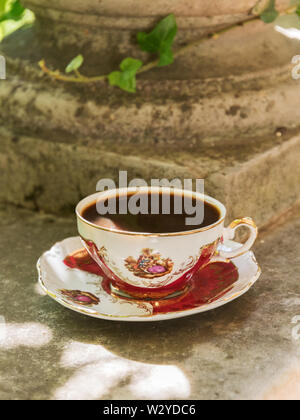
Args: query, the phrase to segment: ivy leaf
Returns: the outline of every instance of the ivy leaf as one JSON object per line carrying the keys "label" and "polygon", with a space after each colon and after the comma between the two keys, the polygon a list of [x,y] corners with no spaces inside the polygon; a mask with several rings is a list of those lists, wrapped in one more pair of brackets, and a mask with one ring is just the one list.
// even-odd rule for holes
{"label": "ivy leaf", "polygon": [[0,14],[2,15],[5,10],[6,6],[6,4],[7,0],[0,0]]}
{"label": "ivy leaf", "polygon": [[260,15],[260,18],[266,23],[271,23],[275,21],[279,15],[279,14],[277,10],[276,11],[275,0],[269,0],[267,7],[264,10]]}
{"label": "ivy leaf", "polygon": [[117,86],[122,89],[128,92],[132,93],[136,93],[136,74],[138,70],[142,67],[143,63],[139,60],[131,58],[126,58],[121,62],[120,67],[121,71],[115,71],[109,74],[108,79],[111,86]]}
{"label": "ivy leaf", "polygon": [[291,0],[290,4],[292,5],[290,6],[298,6],[295,12],[300,18],[300,0]]}
{"label": "ivy leaf", "polygon": [[9,11],[8,11],[0,16],[0,23],[7,20],[12,20],[17,21],[21,19],[22,19],[23,15],[24,15],[25,9],[18,0],[15,0],[12,4]]}
{"label": "ivy leaf", "polygon": [[84,61],[84,57],[80,54],[81,55],[76,56],[68,65],[65,70],[66,73],[70,73],[74,71],[79,69],[82,65]]}
{"label": "ivy leaf", "polygon": [[139,32],[137,38],[139,44],[142,50],[151,53],[158,53],[160,57],[158,66],[165,66],[173,63],[174,59],[172,50],[172,46],[178,30],[178,28],[174,14],[171,14],[159,22],[152,32],[148,33],[143,32]]}

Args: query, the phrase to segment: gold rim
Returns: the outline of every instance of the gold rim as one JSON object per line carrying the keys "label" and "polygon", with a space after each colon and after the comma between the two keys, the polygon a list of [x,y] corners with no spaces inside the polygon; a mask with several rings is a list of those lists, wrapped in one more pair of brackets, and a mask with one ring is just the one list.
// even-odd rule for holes
{"label": "gold rim", "polygon": [[225,218],[226,217],[224,217],[215,223],[215,224],[204,227],[197,229],[182,232],[160,233],[155,233],[133,232],[121,231],[119,230],[102,227],[98,225],[92,223],[83,218],[77,210],[76,209],[76,214],[78,219],[85,224],[92,227],[100,230],[117,234],[133,236],[157,237],[180,236],[193,234],[209,230],[220,225],[220,224],[224,222]]}

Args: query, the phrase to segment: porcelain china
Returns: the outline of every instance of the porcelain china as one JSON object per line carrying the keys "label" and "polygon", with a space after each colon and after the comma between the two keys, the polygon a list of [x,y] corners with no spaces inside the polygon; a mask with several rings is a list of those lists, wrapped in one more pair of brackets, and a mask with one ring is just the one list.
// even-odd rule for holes
{"label": "porcelain china", "polygon": [[[248,291],[259,278],[261,271],[251,250],[227,263],[212,263],[196,274],[190,290],[184,295],[163,300],[146,301],[122,298],[112,293],[105,275],[98,272],[98,267],[82,247],[82,243],[79,237],[71,237],[56,244],[48,251],[43,254],[38,261],[37,266],[39,274],[39,282],[43,290],[51,297],[65,307],[92,317],[109,320],[126,321],[159,321],[188,316],[217,308],[236,299]],[[222,252],[238,252],[242,245],[233,241],[227,240],[217,249]],[[80,265],[76,265],[76,257],[80,261]]]}
{"label": "porcelain china", "polygon": [[[252,219],[248,218],[239,219],[231,223],[226,229],[224,225],[226,210],[224,205],[214,198],[195,192],[164,187],[142,187],[140,188],[125,188],[100,192],[87,197],[78,204],[76,210],[78,229],[83,245],[95,261],[110,280],[115,289],[125,292],[135,298],[162,298],[180,290],[184,290],[193,275],[215,257],[217,248],[223,240],[234,238],[236,229],[242,226],[246,227],[250,234],[248,239],[241,249],[226,251],[219,248],[218,258],[230,259],[250,250],[257,236],[257,229]],[[148,193],[163,193],[170,194],[170,190],[175,194],[193,197],[202,202],[206,202],[218,209],[219,217],[215,223],[204,227],[189,231],[169,233],[144,233],[124,231],[97,225],[85,219],[82,215],[85,208],[93,203],[114,198],[120,195],[138,192],[139,194]]]}

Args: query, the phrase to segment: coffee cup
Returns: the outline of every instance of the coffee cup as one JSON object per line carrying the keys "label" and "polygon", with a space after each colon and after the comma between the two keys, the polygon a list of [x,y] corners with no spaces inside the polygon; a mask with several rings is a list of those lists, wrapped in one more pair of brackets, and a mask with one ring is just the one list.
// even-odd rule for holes
{"label": "coffee cup", "polygon": [[[113,224],[98,224],[89,219],[86,215],[86,209],[97,202],[119,197],[125,194],[136,194],[137,188],[133,187],[103,191],[89,196],[78,203],[76,210],[78,229],[83,245],[100,268],[105,276],[109,279],[112,293],[122,297],[142,300],[165,299],[183,293],[188,289],[190,281],[195,272],[216,261],[228,261],[249,251],[254,243],[257,236],[257,227],[251,218],[244,218],[236,220],[227,227],[224,226],[226,211],[225,206],[217,200],[201,193],[173,188],[161,187],[144,187],[138,188],[139,194],[169,194],[171,189],[173,194],[189,196],[206,204],[217,210],[217,216],[213,223],[190,230],[167,232],[139,232],[120,229]],[[243,226],[249,229],[250,234],[248,239],[239,249],[223,251],[219,249],[219,245],[226,239],[234,239],[236,229]]]}

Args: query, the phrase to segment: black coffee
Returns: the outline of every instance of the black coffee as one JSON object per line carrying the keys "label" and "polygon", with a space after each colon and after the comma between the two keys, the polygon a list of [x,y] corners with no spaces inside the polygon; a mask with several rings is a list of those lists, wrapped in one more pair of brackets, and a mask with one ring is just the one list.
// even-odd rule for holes
{"label": "black coffee", "polygon": [[[187,198],[180,194],[176,193],[167,194],[165,193],[140,193],[136,194],[132,193],[127,195],[120,195],[112,199],[107,199],[92,203],[83,210],[81,214],[83,218],[92,223],[107,228],[111,228],[123,231],[132,232],[155,233],[173,233],[194,230],[214,224],[220,219],[220,213],[218,209],[210,203],[191,197]],[[103,214],[106,209],[110,210],[108,214]],[[135,214],[140,211],[148,214]]]}

